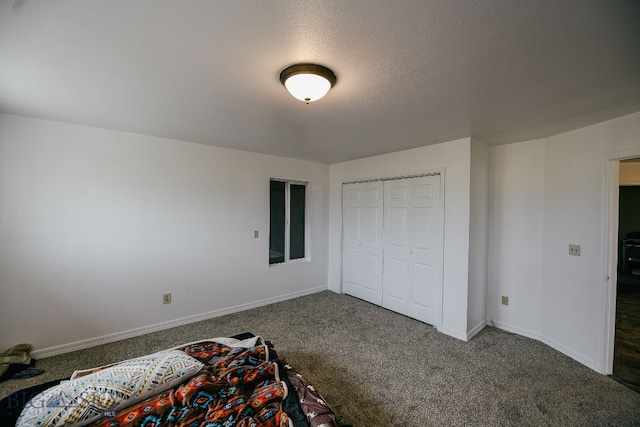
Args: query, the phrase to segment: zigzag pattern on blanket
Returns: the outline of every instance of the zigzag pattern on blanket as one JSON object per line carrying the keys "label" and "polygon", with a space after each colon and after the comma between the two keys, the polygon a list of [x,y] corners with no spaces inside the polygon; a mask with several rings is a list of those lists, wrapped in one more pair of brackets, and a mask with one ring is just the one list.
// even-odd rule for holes
{"label": "zigzag pattern on blanket", "polygon": [[87,375],[75,378],[81,372],[75,373],[72,380],[63,382],[37,395],[28,403],[18,419],[17,426],[59,426],[66,425],[83,426],[104,417],[106,413],[113,412],[138,402],[177,385],[196,373],[203,367],[202,363],[178,350],[170,350],[132,359],[110,366]]}

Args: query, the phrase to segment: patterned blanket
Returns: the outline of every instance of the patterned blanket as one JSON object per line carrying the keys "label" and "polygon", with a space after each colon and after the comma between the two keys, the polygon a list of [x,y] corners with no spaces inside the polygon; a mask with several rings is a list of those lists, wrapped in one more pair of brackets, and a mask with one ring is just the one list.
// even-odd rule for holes
{"label": "patterned blanket", "polygon": [[282,403],[288,393],[287,385],[281,380],[278,364],[274,359],[275,353],[266,345],[259,345],[251,348],[231,347],[212,341],[187,345],[181,350],[203,363],[205,367],[196,375],[178,387],[166,391],[120,411],[113,416],[102,420],[94,425],[105,427],[143,426],[148,427],[166,425],[181,427],[225,427],[229,426],[248,427],[292,427],[293,423],[287,414],[282,410]]}
{"label": "patterned blanket", "polygon": [[80,426],[123,427],[141,426],[146,427],[174,426],[181,427],[339,427],[335,415],[315,388],[289,365],[278,359],[275,351],[260,338],[248,333],[231,338],[217,338],[184,345],[106,366],[74,372],[71,378],[52,382],[19,391],[0,401],[0,425],[18,425],[22,427]]}
{"label": "patterned blanket", "polygon": [[182,427],[339,427],[335,415],[317,390],[301,375],[289,365],[278,360],[276,352],[257,336],[257,346],[249,348],[228,346],[216,341],[204,341],[178,348],[203,363],[204,367],[199,373],[178,387],[160,394],[121,411],[111,417],[94,424],[101,427],[119,427],[132,426],[151,427],[168,425]]}

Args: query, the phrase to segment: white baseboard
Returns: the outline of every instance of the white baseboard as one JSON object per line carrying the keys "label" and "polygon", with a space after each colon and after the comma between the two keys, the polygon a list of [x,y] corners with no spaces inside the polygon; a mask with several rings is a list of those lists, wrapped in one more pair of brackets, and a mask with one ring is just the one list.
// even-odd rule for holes
{"label": "white baseboard", "polygon": [[575,351],[542,334],[537,333],[494,320],[490,320],[489,323],[496,327],[505,331],[510,332],[540,341],[558,351],[595,371],[599,372],[598,367],[593,359]]}
{"label": "white baseboard", "polygon": [[488,320],[488,323],[498,329],[524,336],[530,338],[540,341],[543,341],[541,335],[533,332],[526,329],[520,328],[506,323],[491,319],[492,320]]}
{"label": "white baseboard", "polygon": [[30,353],[33,358],[40,359],[96,346],[168,329],[218,317],[287,300],[316,293],[327,290],[326,286],[314,288],[265,299],[253,302],[216,310],[200,314],[168,321],[133,329],[84,340],[43,349],[35,350]]}
{"label": "white baseboard", "polygon": [[440,332],[458,339],[467,342],[483,329],[487,325],[487,321],[485,319],[469,331],[465,333],[455,330],[449,328],[443,327],[438,328],[439,332]]}
{"label": "white baseboard", "polygon": [[469,331],[467,333],[467,341],[471,339],[472,338],[483,329],[487,324],[487,323],[486,319],[485,319]]}
{"label": "white baseboard", "polygon": [[439,326],[438,331],[442,333],[450,336],[465,342],[468,341],[466,333],[455,330],[444,326]]}
{"label": "white baseboard", "polygon": [[342,290],[340,286],[330,286],[329,284],[328,289],[328,290],[333,291],[335,293],[339,294],[343,294]]}

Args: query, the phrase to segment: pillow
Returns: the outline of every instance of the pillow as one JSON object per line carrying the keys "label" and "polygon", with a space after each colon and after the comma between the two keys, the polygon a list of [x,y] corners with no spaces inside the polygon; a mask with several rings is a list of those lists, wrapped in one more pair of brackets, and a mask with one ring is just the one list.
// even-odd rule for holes
{"label": "pillow", "polygon": [[168,350],[137,358],[124,361],[91,374],[63,382],[37,395],[28,402],[17,421],[16,426],[84,426],[105,416],[115,415],[117,411],[180,384],[201,370],[204,365],[184,352],[177,350]]}

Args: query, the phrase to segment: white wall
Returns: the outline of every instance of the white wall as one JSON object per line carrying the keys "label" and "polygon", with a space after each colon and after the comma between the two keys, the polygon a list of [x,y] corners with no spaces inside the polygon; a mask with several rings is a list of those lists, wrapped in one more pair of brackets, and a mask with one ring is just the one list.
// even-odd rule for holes
{"label": "white wall", "polygon": [[489,166],[490,162],[488,146],[479,140],[473,139],[471,144],[470,197],[470,220],[469,233],[470,237],[469,258],[469,266],[467,335],[469,339],[486,325],[487,316],[488,246],[489,214]]}
{"label": "white wall", "polygon": [[[491,222],[489,316],[501,327],[539,339],[595,370],[604,372],[603,361],[605,352],[604,333],[606,296],[605,209],[605,166],[606,160],[634,152],[640,152],[640,112],[538,141],[492,148]],[[581,257],[568,256],[568,244],[581,244]],[[499,305],[499,295],[509,295],[509,307]]]}
{"label": "white wall", "polygon": [[[544,175],[544,139],[528,142],[491,147],[491,177],[489,258],[488,315],[496,325],[524,335],[538,337],[536,331],[540,331],[542,273],[543,269],[542,253],[543,239]],[[501,296],[508,296],[509,306],[501,305]]]}
{"label": "white wall", "polygon": [[335,164],[331,165],[329,236],[329,288],[337,292],[341,292],[342,251],[341,247],[342,231],[342,183],[355,180],[387,177],[434,171],[442,171],[444,184],[444,220],[443,319],[440,331],[463,340],[467,340],[467,306],[469,266],[470,178],[470,138],[457,140],[415,149]]}
{"label": "white wall", "polygon": [[[604,178],[606,160],[640,152],[640,112],[542,140],[485,148],[468,138],[430,146],[327,166],[320,164],[120,132],[0,114],[0,348],[30,341],[38,349],[70,348],[95,339],[163,325],[307,293],[326,288],[341,292],[342,182],[392,176],[438,170],[443,171],[445,220],[443,317],[442,332],[465,340],[482,320],[482,296],[487,297],[487,317],[499,327],[537,338],[598,371],[603,371],[605,304]],[[311,182],[311,261],[268,268],[268,181],[271,176]],[[473,197],[482,187],[483,156],[488,150],[490,161],[489,235],[483,236],[483,201]],[[483,289],[482,240],[488,238],[488,287]],[[568,257],[568,243],[581,244],[582,257]],[[161,294],[172,291],[174,303],[162,306]],[[509,306],[500,305],[501,295],[509,296]],[[260,230],[260,239],[253,240],[253,230]]]}
{"label": "white wall", "polygon": [[[33,343],[35,351],[81,345],[100,337],[139,329],[200,315],[209,317],[218,311],[239,308],[326,289],[328,263],[327,258],[329,166],[321,164],[140,135],[0,114],[0,349],[22,342]],[[269,177],[310,181],[310,261],[268,267]],[[162,306],[162,293],[172,292],[174,302]],[[252,231],[259,230],[260,238],[254,240]]]}
{"label": "white wall", "polygon": [[[633,149],[640,150],[640,112],[547,139],[545,151],[545,175],[543,271],[544,316],[541,325],[542,332],[554,346],[587,365],[597,370],[601,364],[602,338],[600,331],[602,323],[603,289],[605,276],[604,210],[604,158]],[[569,257],[568,252],[568,243],[581,244],[581,257]]]}

